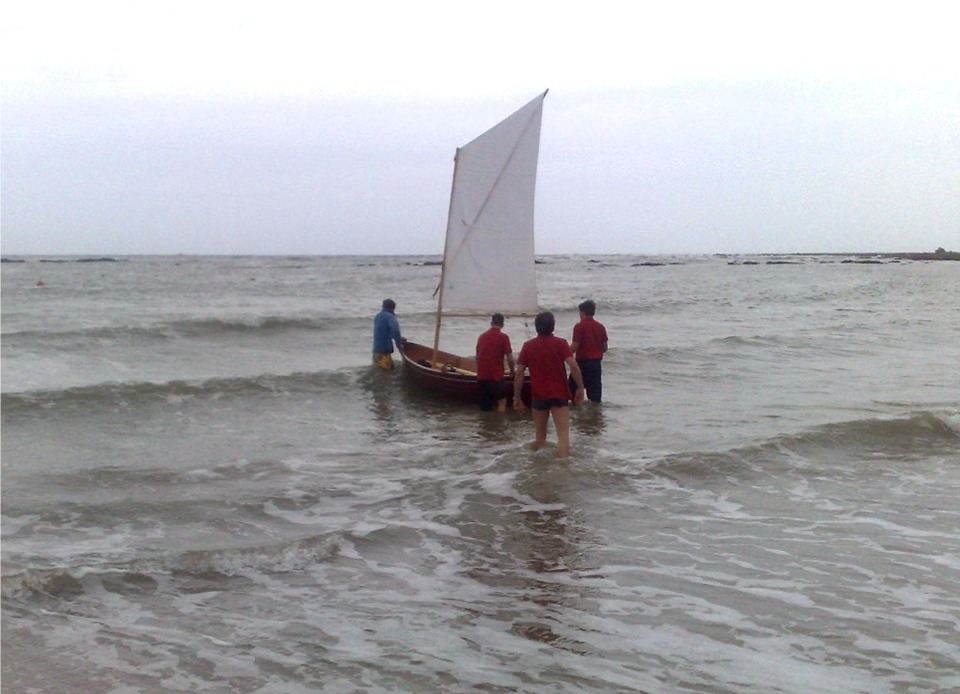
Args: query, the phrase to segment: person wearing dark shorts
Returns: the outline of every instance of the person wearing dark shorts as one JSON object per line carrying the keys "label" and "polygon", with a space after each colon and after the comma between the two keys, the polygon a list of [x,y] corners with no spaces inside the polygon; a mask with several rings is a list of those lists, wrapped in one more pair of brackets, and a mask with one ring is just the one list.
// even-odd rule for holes
{"label": "person wearing dark shorts", "polygon": [[502,332],[504,317],[499,313],[494,313],[491,318],[490,328],[480,335],[476,344],[477,378],[478,382],[480,410],[491,411],[495,405],[500,412],[505,411],[509,385],[504,382],[504,360],[506,360],[511,378],[515,368],[511,344],[508,336]]}
{"label": "person wearing dark shorts", "polygon": [[[531,402],[536,435],[534,447],[540,450],[546,443],[548,421],[552,417],[558,438],[556,453],[557,457],[566,457],[569,453],[570,401],[580,405],[584,399],[584,385],[581,373],[569,345],[564,339],[554,336],[555,320],[552,312],[540,312],[535,319],[536,337],[524,343],[518,356],[514,380],[514,408],[521,413],[526,409],[521,398],[521,393],[525,371],[529,368],[531,376]],[[567,367],[576,389],[572,399],[567,380]]]}

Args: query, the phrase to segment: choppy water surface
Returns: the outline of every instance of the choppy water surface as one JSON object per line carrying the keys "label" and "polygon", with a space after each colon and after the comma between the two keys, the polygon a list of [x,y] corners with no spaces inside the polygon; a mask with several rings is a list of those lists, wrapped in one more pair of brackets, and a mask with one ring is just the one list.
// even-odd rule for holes
{"label": "choppy water surface", "polygon": [[[4,263],[2,275],[2,608],[4,692],[187,692],[937,692],[960,688],[960,264],[948,262],[843,263],[840,257],[753,258],[732,266],[727,258],[546,257],[538,267],[542,305],[557,312],[558,333],[569,339],[579,300],[592,296],[611,337],[602,406],[574,410],[571,458],[531,451],[532,423],[526,415],[488,413],[431,398],[402,378],[368,367],[371,319],[384,295],[395,298],[404,334],[423,343],[433,338],[434,258],[124,258],[111,262]],[[446,324],[445,346],[469,351],[485,320]],[[506,325],[516,350],[533,329],[515,318]]]}

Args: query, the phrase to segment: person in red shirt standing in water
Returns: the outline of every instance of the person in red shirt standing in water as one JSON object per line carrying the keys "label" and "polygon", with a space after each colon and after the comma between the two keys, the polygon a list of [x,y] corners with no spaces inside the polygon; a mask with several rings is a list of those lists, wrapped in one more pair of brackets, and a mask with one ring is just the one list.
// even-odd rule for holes
{"label": "person in red shirt standing in water", "polygon": [[[608,340],[604,325],[595,319],[596,305],[593,300],[586,300],[579,304],[580,320],[574,327],[571,348],[581,372],[585,386],[587,399],[595,403],[600,403],[602,398],[602,358],[607,350]],[[570,387],[572,388],[574,384],[571,378]]]}
{"label": "person in red shirt standing in water", "polygon": [[584,386],[581,373],[569,345],[564,339],[554,336],[555,320],[552,312],[540,312],[535,319],[536,337],[524,343],[518,356],[514,382],[514,408],[522,413],[525,409],[521,396],[524,374],[529,367],[531,378],[531,397],[536,436],[534,447],[538,450],[545,445],[549,417],[553,418],[558,440],[556,451],[557,457],[565,457],[569,454],[570,406],[571,394],[567,379],[567,366],[576,389],[572,399],[576,405],[584,401]]}
{"label": "person in red shirt standing in water", "polygon": [[496,403],[498,411],[505,411],[508,385],[503,383],[504,373],[504,358],[507,362],[512,379],[515,367],[511,344],[509,338],[502,330],[504,323],[504,315],[495,312],[491,319],[491,327],[479,336],[476,346],[477,378],[479,390],[480,410],[490,411]]}

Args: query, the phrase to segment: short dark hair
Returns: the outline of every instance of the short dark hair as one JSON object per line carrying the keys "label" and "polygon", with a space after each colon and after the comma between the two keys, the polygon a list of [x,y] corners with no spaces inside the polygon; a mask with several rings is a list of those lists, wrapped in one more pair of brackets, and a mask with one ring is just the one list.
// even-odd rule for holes
{"label": "short dark hair", "polygon": [[383,300],[382,307],[385,310],[390,311],[394,311],[396,307],[396,303],[391,299],[388,298]]}
{"label": "short dark hair", "polygon": [[592,300],[586,300],[579,304],[578,309],[586,315],[589,316],[594,316],[596,311],[596,303]]}
{"label": "short dark hair", "polygon": [[538,335],[543,336],[548,336],[553,333],[555,326],[555,318],[551,311],[544,311],[537,314],[535,318],[535,328]]}
{"label": "short dark hair", "polygon": [[491,318],[491,325],[502,327],[505,321],[504,316],[500,313],[494,313]]}

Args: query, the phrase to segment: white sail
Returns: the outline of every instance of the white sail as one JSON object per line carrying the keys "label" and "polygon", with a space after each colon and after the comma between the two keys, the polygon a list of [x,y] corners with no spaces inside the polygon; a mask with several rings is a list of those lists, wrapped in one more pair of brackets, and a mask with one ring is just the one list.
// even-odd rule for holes
{"label": "white sail", "polygon": [[445,245],[440,305],[442,313],[487,314],[497,311],[508,315],[535,314],[538,308],[535,274],[534,241],[534,199],[544,92],[503,121],[458,150],[457,154]]}

